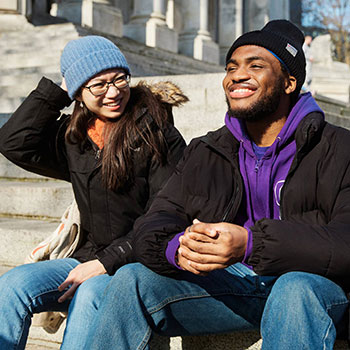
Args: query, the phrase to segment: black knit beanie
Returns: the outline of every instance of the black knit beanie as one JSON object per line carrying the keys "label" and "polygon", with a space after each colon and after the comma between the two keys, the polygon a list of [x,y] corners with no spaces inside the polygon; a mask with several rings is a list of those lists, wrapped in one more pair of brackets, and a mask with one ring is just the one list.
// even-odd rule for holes
{"label": "black knit beanie", "polygon": [[238,47],[246,45],[254,45],[263,47],[270,51],[279,58],[289,71],[290,75],[294,76],[297,81],[297,90],[300,90],[305,80],[305,68],[306,62],[302,46],[304,42],[304,35],[294,24],[287,20],[274,20],[269,22],[260,30],[248,32],[239,37],[232,45],[227,54],[226,59],[226,63],[231,59],[232,54]]}

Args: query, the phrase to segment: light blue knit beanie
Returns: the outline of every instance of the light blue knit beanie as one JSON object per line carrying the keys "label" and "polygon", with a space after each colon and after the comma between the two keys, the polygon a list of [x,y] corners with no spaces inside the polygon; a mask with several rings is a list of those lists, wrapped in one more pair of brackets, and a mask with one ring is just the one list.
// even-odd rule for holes
{"label": "light blue knit beanie", "polygon": [[122,68],[130,75],[130,70],[125,57],[116,45],[112,41],[100,36],[86,36],[71,41],[66,45],[62,53],[60,62],[62,75],[65,79],[68,91],[68,94],[71,99],[74,99],[75,95],[81,86],[97,74],[105,70],[113,68]]}

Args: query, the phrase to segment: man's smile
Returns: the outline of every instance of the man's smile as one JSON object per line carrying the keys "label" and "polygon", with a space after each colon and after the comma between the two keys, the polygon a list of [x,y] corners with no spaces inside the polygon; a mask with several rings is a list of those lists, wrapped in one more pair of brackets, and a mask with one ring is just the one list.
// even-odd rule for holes
{"label": "man's smile", "polygon": [[248,87],[244,86],[246,87],[235,85],[234,85],[229,88],[229,95],[230,97],[235,99],[240,98],[245,98],[250,96],[254,94],[257,89],[256,88],[251,86]]}

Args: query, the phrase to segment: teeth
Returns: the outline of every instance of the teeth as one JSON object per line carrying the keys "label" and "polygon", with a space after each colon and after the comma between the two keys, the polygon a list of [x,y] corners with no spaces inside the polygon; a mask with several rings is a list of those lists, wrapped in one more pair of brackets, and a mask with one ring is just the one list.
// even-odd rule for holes
{"label": "teeth", "polygon": [[233,89],[233,92],[243,93],[246,92],[250,92],[251,90],[246,88],[243,88],[239,89]]}
{"label": "teeth", "polygon": [[110,107],[116,106],[119,104],[117,103],[109,103],[105,105],[110,106],[112,106]]}

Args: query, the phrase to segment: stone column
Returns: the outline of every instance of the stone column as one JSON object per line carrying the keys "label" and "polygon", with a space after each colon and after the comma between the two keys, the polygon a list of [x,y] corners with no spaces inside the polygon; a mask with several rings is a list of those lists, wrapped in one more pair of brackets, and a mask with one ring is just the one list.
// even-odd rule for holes
{"label": "stone column", "polygon": [[243,34],[243,0],[235,0],[234,4],[232,4],[232,0],[220,0],[219,5],[219,34],[220,56],[220,64],[225,64],[226,56],[227,52],[236,38]]}
{"label": "stone column", "polygon": [[87,26],[92,28],[103,33],[109,34],[121,37],[123,34],[123,20],[121,10],[111,4],[111,0],[83,0],[82,7],[82,11],[81,22],[82,26]]}
{"label": "stone column", "polygon": [[147,22],[146,27],[146,45],[153,47],[157,47],[173,52],[178,52],[178,37],[176,32],[167,26],[165,13],[166,13],[166,0],[153,0],[153,11],[150,18]]}
{"label": "stone column", "polygon": [[134,0],[134,10],[129,23],[124,26],[124,35],[127,36],[148,46],[156,47],[174,52],[177,52],[178,48],[177,39],[177,33],[167,26],[165,14],[166,10],[166,0]]}
{"label": "stone column", "polygon": [[7,13],[19,13],[20,11],[20,7],[17,0],[2,0],[0,3],[0,10]]}
{"label": "stone column", "polygon": [[[4,17],[4,16],[16,14],[17,15],[19,14],[28,17],[30,17],[32,13],[32,0],[0,0],[0,12],[2,16],[2,21]],[[5,23],[1,23],[0,25],[1,29],[5,27]]]}
{"label": "stone column", "polygon": [[245,32],[256,30],[260,30],[269,20],[269,0],[245,0],[245,29],[244,27]]}
{"label": "stone column", "polygon": [[168,0],[168,4],[166,14],[166,22],[168,27],[173,30],[175,27],[175,7],[174,0]]}
{"label": "stone column", "polygon": [[121,11],[117,7],[113,6],[111,0],[61,0],[61,1],[53,4],[51,10],[51,15],[65,18],[69,21],[80,25],[90,27],[100,32],[117,36],[123,36],[123,23]]}
{"label": "stone column", "polygon": [[129,23],[125,24],[123,29],[124,33],[124,36],[129,37],[139,42],[146,44],[146,29],[145,31],[146,24],[151,14],[153,9],[152,4],[153,6],[153,0],[134,0],[134,7],[132,15],[131,15]]}
{"label": "stone column", "polygon": [[219,64],[219,47],[212,39],[208,30],[208,0],[192,0],[183,2],[183,20],[184,26],[183,31],[180,35],[179,40],[179,51],[187,56],[191,56],[196,59]]}
{"label": "stone column", "polygon": [[52,4],[50,13],[52,16],[65,18],[69,21],[80,25],[81,23],[82,15],[81,17],[82,7],[82,1],[84,0],[62,0],[60,1]]}

